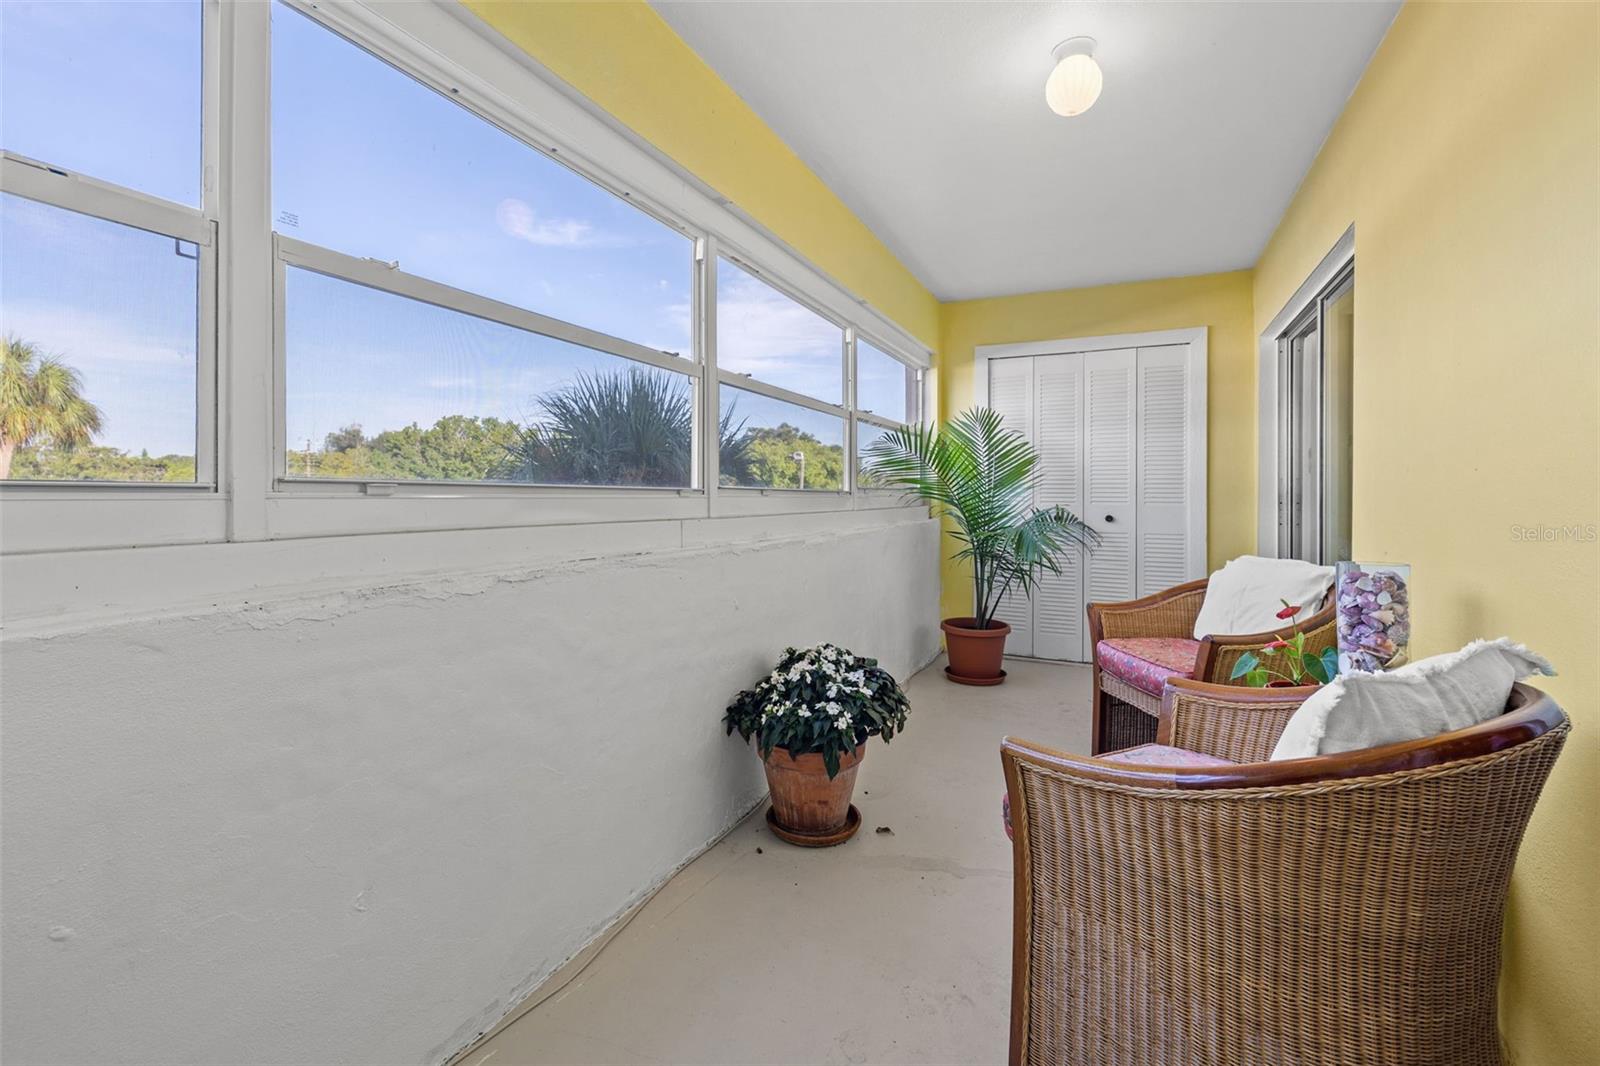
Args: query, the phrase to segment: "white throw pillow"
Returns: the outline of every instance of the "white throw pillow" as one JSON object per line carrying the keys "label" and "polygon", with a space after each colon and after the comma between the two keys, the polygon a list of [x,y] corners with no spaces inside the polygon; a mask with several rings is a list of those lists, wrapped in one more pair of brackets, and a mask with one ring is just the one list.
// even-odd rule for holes
{"label": "white throw pillow", "polygon": [[1417,661],[1388,672],[1343,674],[1306,699],[1289,720],[1270,758],[1275,761],[1344,752],[1432,736],[1482,723],[1502,713],[1514,682],[1534,674],[1555,675],[1548,661],[1519,644],[1502,637],[1493,641],[1476,640],[1459,651]]}
{"label": "white throw pillow", "polygon": [[1306,608],[1299,617],[1301,621],[1317,610],[1333,581],[1334,568],[1294,559],[1242,556],[1229,561],[1209,578],[1205,596],[1194,626],[1194,639],[1202,639],[1208,635],[1244,635],[1282,629],[1293,623],[1277,618],[1284,601]]}

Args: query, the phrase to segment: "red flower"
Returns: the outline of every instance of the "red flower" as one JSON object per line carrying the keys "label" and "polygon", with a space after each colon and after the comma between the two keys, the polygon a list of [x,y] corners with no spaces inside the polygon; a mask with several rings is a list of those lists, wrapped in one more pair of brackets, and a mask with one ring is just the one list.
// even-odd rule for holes
{"label": "red flower", "polygon": [[1291,619],[1297,614],[1300,608],[1292,605],[1287,605],[1276,613],[1276,618],[1284,620]]}
{"label": "red flower", "polygon": [[1265,645],[1264,650],[1274,650],[1289,647],[1289,642],[1279,639]]}

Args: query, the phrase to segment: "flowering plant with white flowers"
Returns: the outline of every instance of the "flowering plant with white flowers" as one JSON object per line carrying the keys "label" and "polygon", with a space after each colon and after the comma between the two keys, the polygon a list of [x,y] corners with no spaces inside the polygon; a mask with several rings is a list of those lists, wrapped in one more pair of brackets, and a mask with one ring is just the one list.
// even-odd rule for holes
{"label": "flowering plant with white flowers", "polygon": [[805,753],[822,753],[830,779],[838,773],[841,757],[874,735],[881,735],[887,743],[905,724],[910,702],[893,677],[878,666],[877,660],[860,656],[826,642],[809,649],[788,648],[774,670],[754,688],[741,692],[727,708],[723,721],[730,736],[736,729],[746,741],[755,736],[763,759],[777,746],[786,749],[792,758]]}

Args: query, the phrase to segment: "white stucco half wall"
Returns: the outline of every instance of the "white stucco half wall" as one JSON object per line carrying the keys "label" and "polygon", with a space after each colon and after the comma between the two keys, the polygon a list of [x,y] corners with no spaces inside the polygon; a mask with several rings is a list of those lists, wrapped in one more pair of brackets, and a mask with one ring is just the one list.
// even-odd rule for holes
{"label": "white stucco half wall", "polygon": [[[0,1057],[27,1063],[439,1063],[486,1028],[634,902],[733,824],[765,791],[757,760],[720,727],[721,708],[790,645],[830,640],[879,658],[901,678],[938,652],[937,524],[912,511],[891,520],[779,539],[486,569],[462,554],[463,570],[369,578],[333,593],[305,590],[143,614],[108,609],[61,626],[11,626],[0,646],[4,994]],[[225,545],[191,548],[197,567],[214,566]],[[26,560],[14,560],[15,590],[27,586]],[[448,534],[429,553],[452,558]]]}

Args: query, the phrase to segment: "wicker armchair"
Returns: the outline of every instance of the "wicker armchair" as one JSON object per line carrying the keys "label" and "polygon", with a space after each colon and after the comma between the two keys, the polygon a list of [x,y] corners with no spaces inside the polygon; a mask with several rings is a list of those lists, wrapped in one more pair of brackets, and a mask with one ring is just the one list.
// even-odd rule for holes
{"label": "wicker armchair", "polygon": [[1154,741],[1161,704],[1159,676],[1143,688],[1102,667],[1102,641],[1144,640],[1169,645],[1168,654],[1184,660],[1169,662],[1168,675],[1227,685],[1233,667],[1246,652],[1257,652],[1281,636],[1305,631],[1308,649],[1316,651],[1336,646],[1336,637],[1331,593],[1316,613],[1294,625],[1276,631],[1239,635],[1208,635],[1198,642],[1190,640],[1206,591],[1209,579],[1199,579],[1135,600],[1113,603],[1090,603],[1087,608],[1093,664],[1092,753],[1099,754]]}
{"label": "wicker armchair", "polygon": [[1014,834],[1015,894],[1010,1062],[1095,1066],[1501,1065],[1496,1001],[1502,915],[1507,885],[1525,825],[1570,727],[1549,697],[1518,684],[1503,716],[1474,727],[1423,740],[1310,759],[1263,763],[1289,715],[1310,689],[1251,690],[1178,680],[1167,687],[1158,740],[1243,763],[1195,770],[1123,764],[1055,752],[1008,739],[1001,748]]}

